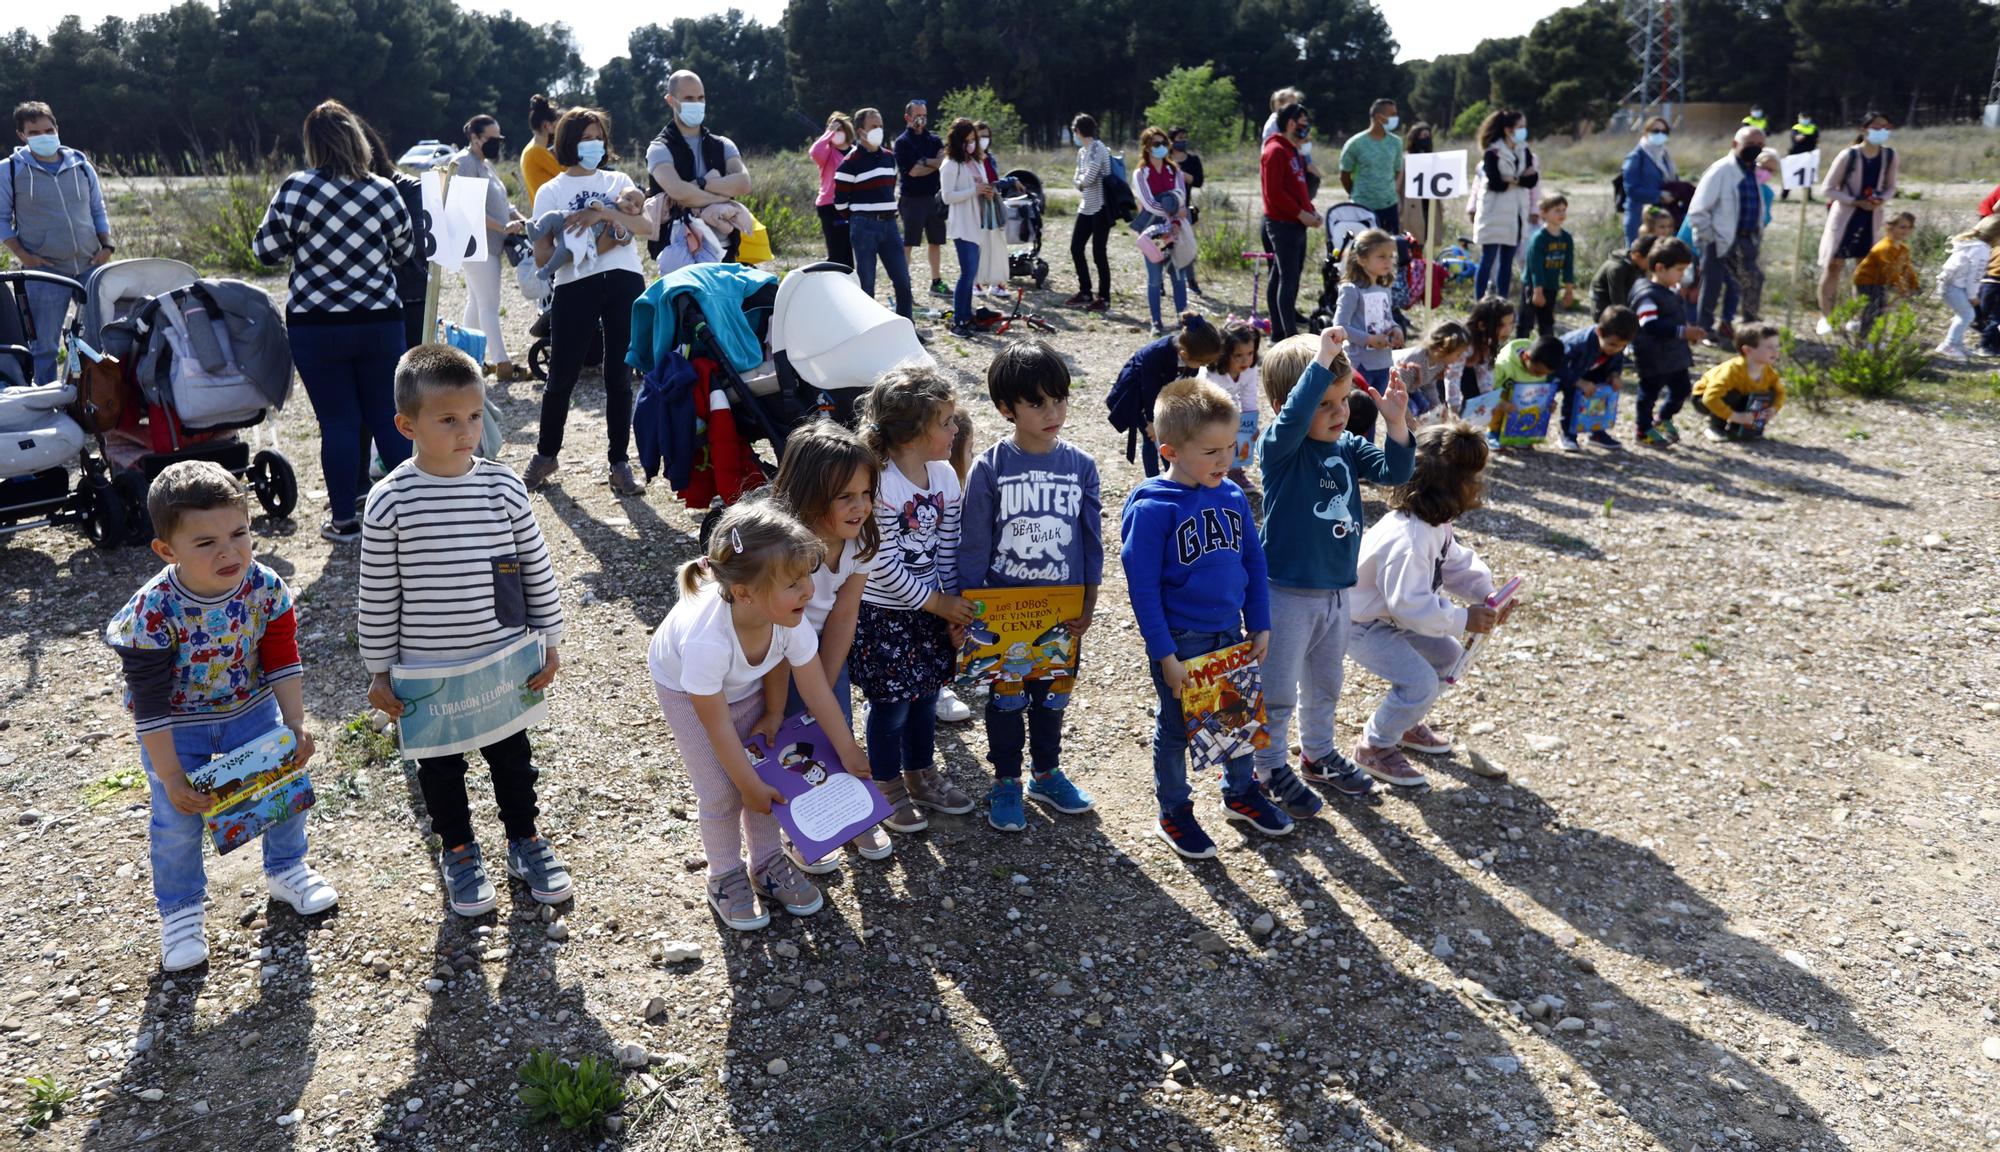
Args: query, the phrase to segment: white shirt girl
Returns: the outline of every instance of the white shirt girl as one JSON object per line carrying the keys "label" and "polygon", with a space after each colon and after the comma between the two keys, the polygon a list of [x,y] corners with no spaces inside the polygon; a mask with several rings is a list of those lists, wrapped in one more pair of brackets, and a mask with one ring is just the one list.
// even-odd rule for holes
{"label": "white shirt girl", "polygon": [[648,648],[648,667],[658,686],[692,696],[720,695],[732,705],[761,691],[763,677],[784,660],[797,667],[817,659],[818,634],[808,619],[797,626],[773,625],[769,648],[762,660],[752,664],[741,647],[729,604],[721,597],[720,586],[710,581],[692,596],[683,596],[657,629]]}

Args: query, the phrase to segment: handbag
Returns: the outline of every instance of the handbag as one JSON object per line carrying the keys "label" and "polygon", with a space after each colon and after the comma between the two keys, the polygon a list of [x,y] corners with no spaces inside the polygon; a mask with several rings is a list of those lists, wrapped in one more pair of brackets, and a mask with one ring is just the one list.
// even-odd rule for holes
{"label": "handbag", "polygon": [[72,378],[77,397],[68,410],[70,416],[90,434],[100,434],[115,428],[122,418],[124,390],[123,367],[120,361],[107,355],[96,356],[82,355],[77,358],[78,366]]}

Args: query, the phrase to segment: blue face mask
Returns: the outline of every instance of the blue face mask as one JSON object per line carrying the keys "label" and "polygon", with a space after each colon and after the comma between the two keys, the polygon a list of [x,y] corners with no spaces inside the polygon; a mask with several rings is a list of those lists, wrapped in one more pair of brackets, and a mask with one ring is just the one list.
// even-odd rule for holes
{"label": "blue face mask", "polygon": [[1891,129],[1867,129],[1866,138],[1867,143],[1878,146],[1886,145],[1891,137]]}
{"label": "blue face mask", "polygon": [[595,170],[602,162],[606,153],[606,144],[599,140],[583,140],[577,146],[579,164],[584,167]]}
{"label": "blue face mask", "polygon": [[1384,129],[1387,131],[1394,131],[1398,129],[1400,122],[1400,117],[1396,115],[1391,115],[1384,120]]}
{"label": "blue face mask", "polygon": [[1519,126],[1514,129],[1513,134],[1513,139],[1518,143],[1525,143],[1528,139],[1529,134],[1527,126]]}
{"label": "blue face mask", "polygon": [[705,119],[705,102],[697,101],[684,101],[680,106],[680,119],[690,127],[700,127]]}
{"label": "blue face mask", "polygon": [[1648,144],[1654,148],[1664,148],[1668,142],[1669,138],[1668,134],[1659,132],[1649,133],[1646,139]]}
{"label": "blue face mask", "polygon": [[55,133],[48,133],[27,138],[27,146],[35,156],[46,159],[57,155],[61,147],[59,136]]}
{"label": "blue face mask", "polygon": [[1169,150],[1167,146],[1161,145],[1156,145],[1151,147],[1150,152],[1154,159],[1164,159],[1167,155]]}

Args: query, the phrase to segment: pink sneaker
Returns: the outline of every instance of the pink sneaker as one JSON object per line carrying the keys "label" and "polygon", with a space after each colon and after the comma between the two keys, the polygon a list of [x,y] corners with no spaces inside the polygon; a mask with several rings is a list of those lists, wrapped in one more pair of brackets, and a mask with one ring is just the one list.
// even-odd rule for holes
{"label": "pink sneaker", "polygon": [[1366,774],[1383,783],[1403,788],[1419,788],[1427,785],[1427,781],[1397,748],[1374,748],[1363,742],[1356,745],[1352,759]]}
{"label": "pink sneaker", "polygon": [[1403,749],[1420,753],[1439,754],[1449,753],[1452,749],[1452,742],[1450,738],[1436,733],[1425,724],[1418,723],[1402,734],[1398,741],[1398,746]]}

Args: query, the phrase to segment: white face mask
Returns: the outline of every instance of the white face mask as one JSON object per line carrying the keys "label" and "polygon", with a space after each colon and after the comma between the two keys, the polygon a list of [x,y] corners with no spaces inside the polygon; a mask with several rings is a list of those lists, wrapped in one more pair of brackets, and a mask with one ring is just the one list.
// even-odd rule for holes
{"label": "white face mask", "polygon": [[884,133],[880,126],[867,130],[865,137],[868,144],[872,147],[879,147],[882,141]]}
{"label": "white face mask", "polygon": [[848,138],[846,132],[835,132],[831,138],[832,145],[837,148],[845,148],[848,142]]}
{"label": "white face mask", "polygon": [[983,151],[990,150],[991,141],[991,137],[987,136],[982,136],[979,140],[979,148]]}

